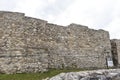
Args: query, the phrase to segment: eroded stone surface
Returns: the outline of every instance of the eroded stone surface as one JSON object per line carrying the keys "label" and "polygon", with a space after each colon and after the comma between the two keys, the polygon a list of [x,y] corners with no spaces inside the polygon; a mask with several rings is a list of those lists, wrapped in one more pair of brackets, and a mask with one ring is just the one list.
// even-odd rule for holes
{"label": "eroded stone surface", "polygon": [[47,80],[120,80],[120,69],[112,69],[108,70],[101,70],[87,71],[76,72],[62,73],[51,78],[47,78]]}
{"label": "eroded stone surface", "polygon": [[112,47],[112,51],[114,62],[115,65],[116,63],[116,66],[120,66],[120,40],[118,39],[112,39],[111,42]]}
{"label": "eroded stone surface", "polygon": [[0,12],[0,66],[0,72],[3,73],[12,73],[33,72],[39,72],[48,70],[50,68],[92,68],[90,67],[99,68],[106,67],[106,58],[109,54],[111,57],[111,47],[110,43],[109,34],[107,31],[101,30],[97,30],[89,29],[88,27],[80,25],[75,24],[71,24],[68,26],[61,26],[53,24],[47,23],[47,21],[42,20],[29,17],[25,16],[24,15],[23,13],[7,12]]}

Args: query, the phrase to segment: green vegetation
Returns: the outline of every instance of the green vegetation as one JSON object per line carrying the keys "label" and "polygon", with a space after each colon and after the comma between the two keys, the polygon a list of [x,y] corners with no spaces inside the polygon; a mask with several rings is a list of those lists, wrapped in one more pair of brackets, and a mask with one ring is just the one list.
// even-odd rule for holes
{"label": "green vegetation", "polygon": [[61,70],[56,69],[52,69],[48,71],[43,73],[29,73],[15,74],[0,74],[0,80],[41,80],[48,77],[51,77],[63,72],[74,72],[84,70],[82,69],[59,69]]}

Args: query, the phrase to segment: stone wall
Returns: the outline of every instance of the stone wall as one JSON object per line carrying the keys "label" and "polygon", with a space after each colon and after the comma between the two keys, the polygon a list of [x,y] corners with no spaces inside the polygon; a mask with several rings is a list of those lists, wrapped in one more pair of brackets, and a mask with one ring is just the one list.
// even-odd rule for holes
{"label": "stone wall", "polygon": [[[109,36],[108,32],[101,30],[96,30],[90,29],[84,26],[73,24],[72,24],[67,27],[58,27],[62,29],[58,29],[57,25],[55,27],[57,32],[56,33],[52,35],[52,39],[55,34],[56,38],[57,39],[53,39],[55,44],[54,45],[50,45],[52,46],[49,54],[50,56],[50,63],[49,67],[56,68],[73,67],[81,68],[94,67],[105,67],[106,63],[106,55],[109,53],[111,56],[111,47],[110,43]],[[53,31],[49,31],[50,33],[48,34],[52,34],[52,33],[55,29],[52,29],[53,25],[48,24],[49,28]],[[48,33],[47,31],[46,33]]]}
{"label": "stone wall", "polygon": [[[44,46],[41,45],[42,41],[41,42],[42,37],[43,36],[38,34],[42,33],[44,27],[47,22],[42,20],[35,19],[33,18],[25,17],[24,14],[20,13],[2,12],[0,12],[0,66],[0,72],[5,73],[12,73],[31,72],[46,71],[46,70],[48,66],[48,59],[47,61],[48,54],[45,50]],[[41,33],[36,33],[39,32]]]}
{"label": "stone wall", "polygon": [[50,68],[91,68],[95,67],[99,68],[106,67],[106,56],[110,55],[111,57],[111,46],[108,32],[103,30],[97,30],[89,29],[88,27],[80,25],[75,24],[71,24],[67,26],[61,26],[49,23],[46,21],[25,16],[24,15],[23,13],[9,12],[5,12],[1,11],[0,14],[0,72],[3,73],[12,73],[33,72],[39,72],[48,70]]}
{"label": "stone wall", "polygon": [[112,39],[111,41],[112,51],[113,59],[115,66],[120,66],[120,40],[118,39]]}

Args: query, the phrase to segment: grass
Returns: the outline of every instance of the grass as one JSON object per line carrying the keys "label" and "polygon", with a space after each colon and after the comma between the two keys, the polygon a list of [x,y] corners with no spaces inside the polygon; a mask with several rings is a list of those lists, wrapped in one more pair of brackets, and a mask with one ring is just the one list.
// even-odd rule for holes
{"label": "grass", "polygon": [[83,69],[52,69],[48,71],[43,73],[29,73],[15,74],[0,74],[0,80],[41,80],[48,77],[51,77],[63,72],[72,72],[83,71]]}

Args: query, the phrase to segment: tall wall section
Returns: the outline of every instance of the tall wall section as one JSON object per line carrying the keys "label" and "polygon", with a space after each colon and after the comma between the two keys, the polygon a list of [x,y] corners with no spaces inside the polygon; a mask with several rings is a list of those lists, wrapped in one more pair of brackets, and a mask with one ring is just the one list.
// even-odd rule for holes
{"label": "tall wall section", "polygon": [[116,66],[120,67],[120,40],[118,39],[113,39],[112,38],[111,43],[112,49],[111,47],[112,51],[113,59],[115,66]]}
{"label": "tall wall section", "polygon": [[111,57],[111,47],[110,43],[109,34],[107,31],[101,30],[97,30],[89,29],[88,27],[75,24],[71,24],[67,26],[61,26],[49,23],[47,23],[47,21],[42,20],[24,16],[24,14],[23,13],[9,12],[5,12],[1,11],[0,14],[0,72],[3,73],[12,73],[33,72],[39,72],[48,70],[50,68],[86,68],[95,67],[99,68],[106,67],[106,58],[109,54]]}

